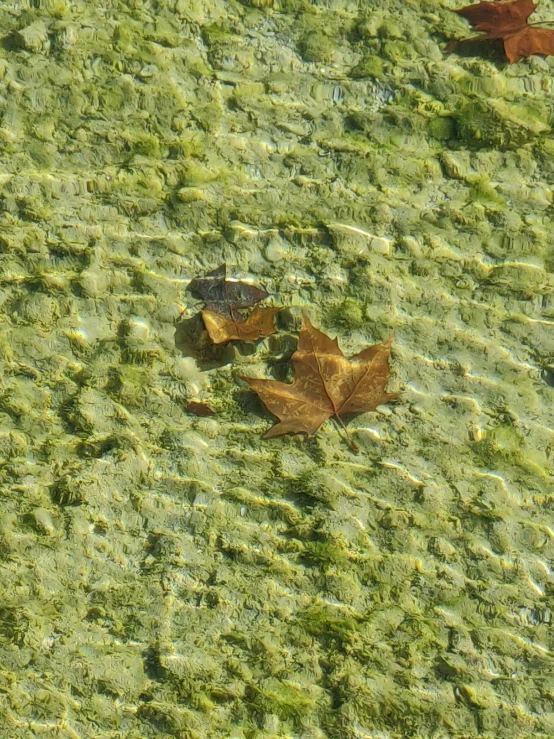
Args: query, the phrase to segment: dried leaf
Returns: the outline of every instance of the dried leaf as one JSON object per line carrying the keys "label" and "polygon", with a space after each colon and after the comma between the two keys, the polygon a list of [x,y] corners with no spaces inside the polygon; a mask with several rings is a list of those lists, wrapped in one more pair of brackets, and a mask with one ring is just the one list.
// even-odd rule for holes
{"label": "dried leaf", "polygon": [[368,348],[349,359],[345,358],[338,345],[337,339],[332,339],[313,327],[308,317],[304,315],[297,349],[291,358],[296,373],[293,384],[242,377],[255,391],[267,407],[279,420],[264,436],[270,437],[291,433],[302,433],[312,436],[325,420],[332,417],[340,418],[347,414],[372,411],[379,405],[394,399],[398,395],[386,392],[385,388],[389,377],[389,359],[392,338]]}
{"label": "dried leaf", "polygon": [[216,415],[214,411],[206,404],[201,402],[195,401],[190,401],[186,407],[187,412],[195,415],[201,417],[210,417]]}
{"label": "dried leaf", "polygon": [[220,267],[204,276],[193,279],[187,287],[193,296],[204,301],[206,310],[226,316],[232,317],[233,311],[249,307],[268,297],[268,293],[250,284],[226,279],[226,265],[222,263]]}
{"label": "dried leaf", "polygon": [[512,64],[522,59],[533,54],[545,55],[554,55],[554,30],[527,26],[517,34],[504,38],[504,47],[507,58]]}
{"label": "dried leaf", "polygon": [[517,32],[527,24],[527,20],[537,7],[533,0],[497,0],[493,2],[480,2],[455,11],[457,13],[467,19],[474,29],[488,33],[490,38],[494,37],[501,38],[512,32]]}
{"label": "dried leaf", "polygon": [[237,311],[232,311],[231,317],[209,310],[202,310],[202,316],[206,329],[213,343],[219,344],[234,340],[249,340],[253,341],[275,333],[274,316],[282,309],[279,307],[264,307],[256,306],[245,320]]}
{"label": "dried leaf", "polygon": [[493,2],[483,1],[477,4],[464,7],[456,12],[466,18],[475,30],[484,31],[483,35],[470,39],[466,39],[449,45],[447,49],[451,50],[455,46],[466,41],[503,39],[505,53],[509,61],[513,63],[533,54],[538,54],[546,56],[554,54],[554,30],[539,28],[528,23],[528,19],[538,5],[531,0],[497,0]]}

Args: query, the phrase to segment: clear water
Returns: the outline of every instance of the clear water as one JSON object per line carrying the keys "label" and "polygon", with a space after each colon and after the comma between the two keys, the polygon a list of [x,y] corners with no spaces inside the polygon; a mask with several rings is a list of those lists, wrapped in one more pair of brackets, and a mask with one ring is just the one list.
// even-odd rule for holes
{"label": "clear water", "polygon": [[[467,23],[452,12],[460,3],[333,0],[191,0],[141,1],[38,0],[4,3],[0,9],[0,305],[0,733],[3,738],[181,739],[539,737],[554,736],[552,615],[554,542],[552,485],[554,341],[552,80],[554,57],[533,57],[511,66],[486,44],[447,56],[445,42],[469,34]],[[401,392],[401,402],[352,419],[348,428],[360,451],[354,452],[332,421],[311,438],[262,439],[273,421],[239,376],[292,378],[289,367],[302,309],[350,355],[394,333],[390,389]],[[195,334],[197,304],[185,290],[189,281],[226,262],[233,278],[252,280],[283,306],[278,334],[256,344],[207,349]],[[208,403],[217,413],[212,419],[187,414],[189,400]],[[542,0],[534,18],[554,18],[554,3]]]}

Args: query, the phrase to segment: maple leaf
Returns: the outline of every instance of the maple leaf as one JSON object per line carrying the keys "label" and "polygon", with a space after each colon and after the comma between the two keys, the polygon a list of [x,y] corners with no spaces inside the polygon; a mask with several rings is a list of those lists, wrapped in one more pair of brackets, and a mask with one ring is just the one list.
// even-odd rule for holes
{"label": "maple leaf", "polygon": [[510,63],[514,63],[533,54],[538,54],[546,56],[554,54],[554,30],[539,28],[528,23],[528,19],[538,6],[531,0],[496,0],[492,2],[484,1],[454,11],[465,17],[475,30],[484,32],[481,36],[452,43],[447,46],[447,50],[451,50],[459,43],[476,40],[487,40],[502,39],[504,46],[504,50]]}
{"label": "maple leaf", "polygon": [[291,433],[302,433],[312,436],[326,419],[336,417],[343,426],[341,418],[347,414],[372,411],[380,405],[396,398],[397,394],[385,392],[385,388],[389,378],[389,358],[392,338],[367,348],[348,360],[340,350],[337,339],[332,339],[312,326],[308,316],[304,314],[297,349],[292,357],[296,377],[292,384],[263,379],[243,378],[255,391],[271,413],[280,420],[264,436],[271,437]]}
{"label": "maple leaf", "polygon": [[532,0],[497,0],[493,2],[480,2],[475,5],[471,5],[455,11],[467,19],[474,29],[487,33],[492,37],[501,38],[508,33],[520,31],[526,24],[529,17],[538,6]]}
{"label": "maple leaf", "polygon": [[204,301],[204,309],[232,318],[233,311],[252,306],[269,296],[267,292],[247,283],[226,279],[226,263],[202,277],[198,277],[189,282],[188,289],[192,295]]}
{"label": "maple leaf", "polygon": [[206,309],[201,312],[205,327],[213,343],[219,344],[234,340],[255,340],[276,333],[274,322],[274,316],[282,309],[278,307],[264,307],[256,306],[246,319],[234,309],[229,316]]}

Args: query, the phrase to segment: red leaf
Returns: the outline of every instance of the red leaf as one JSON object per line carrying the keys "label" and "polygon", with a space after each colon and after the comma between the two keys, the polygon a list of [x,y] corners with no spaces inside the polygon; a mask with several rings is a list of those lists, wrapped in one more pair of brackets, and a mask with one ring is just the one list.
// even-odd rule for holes
{"label": "red leaf", "polygon": [[537,7],[533,0],[498,0],[494,2],[480,2],[475,5],[467,6],[455,12],[466,18],[475,30],[483,31],[492,37],[501,38],[508,33],[520,30],[527,24],[527,20]]}
{"label": "red leaf", "polygon": [[194,401],[192,401],[187,404],[186,408],[187,412],[195,415],[201,417],[210,417],[216,415],[214,411],[205,403]]}
{"label": "red leaf", "polygon": [[[494,2],[484,1],[465,7],[455,12],[465,17],[475,30],[482,31],[483,35],[470,39],[465,39],[459,43],[466,41],[503,39],[505,53],[510,63],[514,63],[526,57],[535,54],[546,55],[554,55],[554,30],[547,29],[529,25],[528,19],[537,7],[533,0],[498,0]],[[447,50],[451,50],[456,43],[448,45]]]}

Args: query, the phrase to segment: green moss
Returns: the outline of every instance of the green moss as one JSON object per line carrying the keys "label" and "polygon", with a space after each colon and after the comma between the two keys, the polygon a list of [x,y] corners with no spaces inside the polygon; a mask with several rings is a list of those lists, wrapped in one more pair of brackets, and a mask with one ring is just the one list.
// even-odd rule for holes
{"label": "green moss", "polygon": [[295,16],[304,12],[309,12],[313,10],[313,6],[310,0],[280,0],[279,7],[281,12],[290,14]]}
{"label": "green moss", "polygon": [[267,714],[274,714],[284,721],[291,720],[298,721],[313,712],[316,703],[314,697],[298,684],[288,680],[269,679],[262,682],[260,686],[251,686],[248,697],[257,708]]}
{"label": "green moss", "polygon": [[502,150],[509,149],[515,149],[535,140],[539,134],[544,133],[549,130],[549,126],[541,116],[541,111],[536,111],[531,107],[517,106],[501,102],[472,101],[463,106],[459,111],[454,111],[453,115],[457,123],[457,132],[459,137],[464,143],[473,148],[496,147]]}
{"label": "green moss", "polygon": [[344,542],[338,537],[330,537],[322,541],[311,541],[306,543],[303,554],[307,561],[321,565],[324,568],[339,564],[344,564],[349,560],[351,555]]}
{"label": "green moss", "polygon": [[215,23],[207,24],[202,27],[202,35],[207,44],[215,44],[227,41],[234,36],[234,35],[231,23],[229,19],[222,19]]}
{"label": "green moss", "polygon": [[0,641],[6,644],[23,645],[24,641],[24,637],[28,627],[30,619],[30,614],[26,612],[24,608],[8,605],[4,605],[0,610]]}
{"label": "green moss", "polygon": [[245,5],[260,9],[265,8],[271,8],[274,4],[275,0],[239,0]]}
{"label": "green moss", "polygon": [[205,132],[215,134],[221,124],[223,112],[219,103],[214,101],[203,106],[196,108],[194,112],[194,117]]}
{"label": "green moss", "polygon": [[11,431],[0,434],[0,444],[4,450],[4,452],[7,457],[15,457],[24,456],[28,450],[28,441],[26,437],[23,433],[16,431]]}
{"label": "green moss", "polygon": [[127,23],[118,23],[114,30],[113,39],[117,47],[124,51],[130,49],[135,38],[135,29]]}
{"label": "green moss", "polygon": [[418,55],[412,45],[404,41],[396,40],[391,41],[387,41],[383,43],[383,52],[387,59],[396,64],[400,64],[406,61],[412,60]]}
{"label": "green moss", "polygon": [[53,167],[56,159],[56,149],[54,145],[44,142],[35,141],[29,143],[27,151],[36,166],[41,169],[49,169]]}
{"label": "green moss", "polygon": [[451,117],[447,116],[445,117],[438,117],[434,118],[429,121],[429,134],[434,138],[440,141],[447,141],[456,135],[456,121]]}
{"label": "green moss", "polygon": [[498,457],[510,458],[513,454],[521,449],[523,442],[521,436],[513,426],[498,426],[485,434],[484,438],[478,443],[478,449],[485,459],[491,460]]}
{"label": "green moss", "polygon": [[130,138],[129,141],[132,153],[155,158],[159,158],[161,150],[160,142],[158,138],[150,134],[140,133]]}
{"label": "green moss", "polygon": [[79,505],[85,502],[87,498],[85,481],[79,476],[75,476],[73,472],[71,474],[67,474],[60,477],[51,485],[50,492],[52,499],[55,503],[61,506],[68,506]]}
{"label": "green moss", "polygon": [[406,39],[407,31],[403,25],[393,18],[388,17],[380,23],[379,30],[380,37],[394,39]]}
{"label": "green moss", "polygon": [[494,206],[505,206],[506,204],[504,200],[496,191],[487,178],[481,178],[476,181],[474,181],[470,190],[470,199],[475,202],[481,203],[485,205]]}
{"label": "green moss", "polygon": [[548,479],[552,472],[548,459],[540,451],[529,448],[519,432],[511,426],[499,426],[486,433],[482,441],[476,445],[475,449],[479,457],[487,464],[491,466],[498,466],[502,469],[511,464],[521,468],[526,474],[531,475],[538,479]]}
{"label": "green moss", "polygon": [[359,78],[370,77],[376,79],[381,79],[384,77],[385,67],[385,61],[380,57],[374,54],[366,54],[351,71],[352,76],[355,78]]}
{"label": "green moss", "polygon": [[364,320],[364,306],[356,300],[352,298],[347,298],[330,314],[329,319],[331,325],[344,328],[351,329],[362,325]]}
{"label": "green moss", "polygon": [[181,177],[181,181],[184,186],[190,187],[194,187],[212,182],[218,178],[219,174],[200,164],[192,162],[189,162],[184,165]]}
{"label": "green moss", "polygon": [[307,33],[299,40],[299,49],[300,53],[304,59],[309,62],[322,63],[328,63],[332,60],[335,50],[335,42],[325,32],[313,30]]}
{"label": "green moss", "polygon": [[337,641],[341,644],[348,643],[358,630],[358,624],[356,618],[344,609],[339,608],[317,603],[314,603],[301,611],[297,616],[297,620],[308,633],[314,636],[323,638],[325,640]]}
{"label": "green moss", "polygon": [[[134,363],[133,364],[153,367],[157,362],[166,360],[166,355],[164,351],[160,346],[153,342],[138,344],[133,342],[125,346],[122,356],[124,362]],[[128,388],[129,394],[129,398],[134,398],[136,391],[136,386],[129,384]]]}

